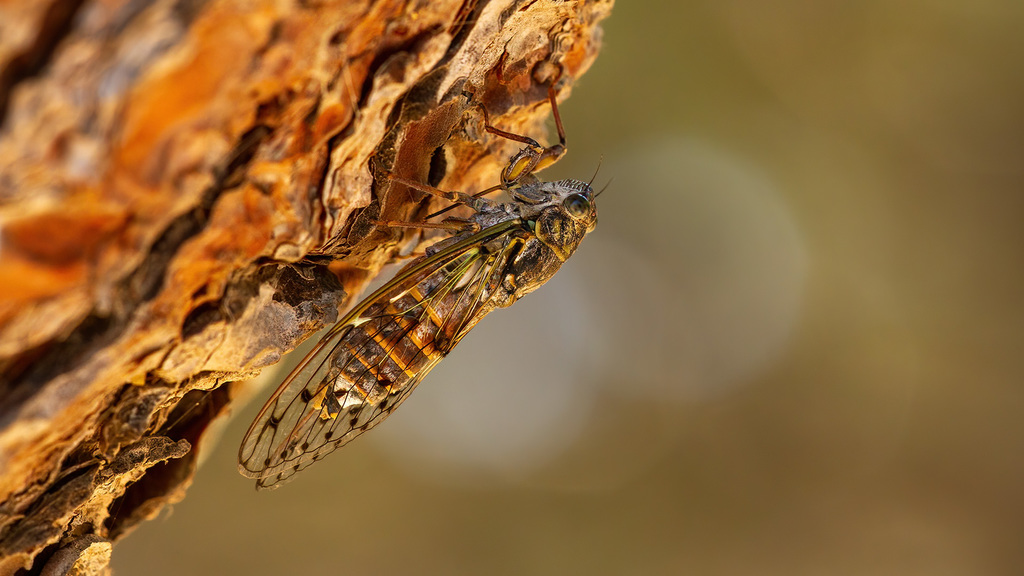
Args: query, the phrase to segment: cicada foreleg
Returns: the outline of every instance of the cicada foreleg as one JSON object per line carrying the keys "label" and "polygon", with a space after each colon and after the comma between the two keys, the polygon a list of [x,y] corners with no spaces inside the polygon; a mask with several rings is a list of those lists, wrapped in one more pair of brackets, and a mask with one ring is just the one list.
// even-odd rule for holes
{"label": "cicada foreleg", "polygon": [[[548,96],[559,138],[559,143],[549,146],[543,146],[533,138],[505,131],[491,125],[486,108],[481,108],[484,118],[485,129],[489,133],[527,145],[511,157],[501,173],[501,183],[471,195],[460,191],[448,191],[387,172],[386,177],[390,180],[427,194],[449,201],[452,205],[437,211],[427,216],[427,220],[447,212],[457,205],[465,205],[477,212],[489,202],[484,196],[492,192],[514,189],[521,185],[523,180],[529,180],[533,174],[555,163],[566,153],[567,149],[565,132],[558,109],[556,94],[553,86],[548,86]],[[479,231],[479,226],[470,220],[458,218],[448,218],[438,223],[412,223],[389,220],[380,220],[375,223],[382,226],[449,230],[454,232]]]}
{"label": "cicada foreleg", "polygon": [[[480,106],[484,119],[485,130],[490,133],[513,141],[522,143],[527,145],[510,159],[501,173],[501,183],[469,196],[462,194],[459,199],[480,199],[490,193],[517,187],[521,181],[556,162],[566,153],[567,148],[565,132],[558,109],[554,86],[548,86],[548,96],[559,137],[559,143],[551,146],[543,146],[533,138],[505,131],[491,125],[486,107]],[[454,200],[451,195],[456,193],[442,191],[426,185],[392,177],[392,179],[408,185],[416,189],[459,203],[468,203]],[[428,219],[438,216],[455,208],[454,204],[426,216]]]}
{"label": "cicada foreleg", "polygon": [[554,118],[559,137],[559,143],[551,146],[543,146],[534,139],[527,136],[516,134],[499,129],[491,125],[485,108],[483,112],[486,132],[527,145],[511,158],[501,173],[502,187],[506,189],[519,184],[522,179],[526,178],[558,161],[567,151],[566,137],[558,109],[555,91],[553,86],[548,86],[548,97]]}

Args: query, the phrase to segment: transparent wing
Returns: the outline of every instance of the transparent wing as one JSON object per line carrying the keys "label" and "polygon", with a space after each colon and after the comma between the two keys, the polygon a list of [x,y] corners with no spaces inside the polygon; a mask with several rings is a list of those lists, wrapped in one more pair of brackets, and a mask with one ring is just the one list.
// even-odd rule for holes
{"label": "transparent wing", "polygon": [[[257,480],[257,488],[273,488],[380,422],[404,401],[422,379],[488,311],[487,299],[500,282],[500,272],[519,241],[509,232],[515,228],[511,221],[486,229],[431,256],[421,258],[403,269],[396,277],[360,303],[335,326],[271,396],[246,433],[239,451],[239,472]],[[502,248],[488,252],[484,245],[489,242]]]}

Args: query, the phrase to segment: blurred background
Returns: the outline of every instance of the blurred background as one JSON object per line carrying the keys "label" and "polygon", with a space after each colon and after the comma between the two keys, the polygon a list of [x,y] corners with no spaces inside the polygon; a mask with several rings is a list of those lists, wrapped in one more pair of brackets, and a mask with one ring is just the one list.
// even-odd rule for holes
{"label": "blurred background", "polygon": [[[620,1],[607,22],[604,52],[562,108],[571,152],[544,177],[589,179],[603,157],[595,185],[612,182],[599,200],[600,225],[548,286],[484,321],[385,424],[273,493],[257,493],[236,471],[236,451],[242,434],[271,388],[252,385],[253,403],[235,414],[183,501],[118,544],[113,564],[117,574],[528,574],[1019,575],[1024,565],[1024,266],[1024,4],[1014,0],[706,1]],[[268,370],[263,384],[274,387],[283,375]]]}

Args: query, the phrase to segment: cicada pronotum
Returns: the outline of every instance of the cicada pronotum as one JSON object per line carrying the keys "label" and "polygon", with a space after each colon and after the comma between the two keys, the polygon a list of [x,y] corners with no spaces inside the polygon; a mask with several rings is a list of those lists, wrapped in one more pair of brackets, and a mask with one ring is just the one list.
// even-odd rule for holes
{"label": "cicada pronotum", "polygon": [[[504,190],[512,201],[500,202],[459,192],[445,192],[427,185],[389,175],[393,181],[471,208],[475,212],[467,219],[450,218],[424,227],[450,229],[454,234],[428,248],[426,254],[410,262],[391,280],[356,305],[329,332],[271,396],[246,433],[239,451],[239,472],[257,480],[257,488],[272,488],[379,423],[402,403],[421,380],[491,310],[508,306],[545,283],[574,252],[586,234],[595,228],[597,218],[594,192],[588,183],[570,179],[551,182],[540,181],[533,173],[561,158],[565,151],[565,137],[552,88],[548,91],[560,143],[545,148],[533,139],[486,126],[490,133],[526,144],[502,170],[501,183],[483,192]],[[386,221],[385,225],[416,226]]]}

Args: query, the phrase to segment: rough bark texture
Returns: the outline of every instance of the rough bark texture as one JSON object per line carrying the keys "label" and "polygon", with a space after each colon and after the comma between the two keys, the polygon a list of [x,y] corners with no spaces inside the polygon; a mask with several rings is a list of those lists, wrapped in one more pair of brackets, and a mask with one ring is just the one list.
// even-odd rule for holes
{"label": "rough bark texture", "polygon": [[501,129],[542,137],[547,83],[554,83],[562,98],[594,58],[611,1],[497,0],[408,0],[275,2],[268,0],[52,0],[48,2],[0,1],[0,535],[0,574],[27,569],[32,573],[104,573],[114,540],[183,495],[195,468],[197,440],[231,401],[233,382],[253,375],[339,316],[338,312],[388,262],[422,238],[419,232],[375,226],[376,219],[414,221],[438,207],[436,201],[381,177],[385,170],[445,188],[472,191],[494,183],[501,163],[517,145],[484,133],[481,106]]}

